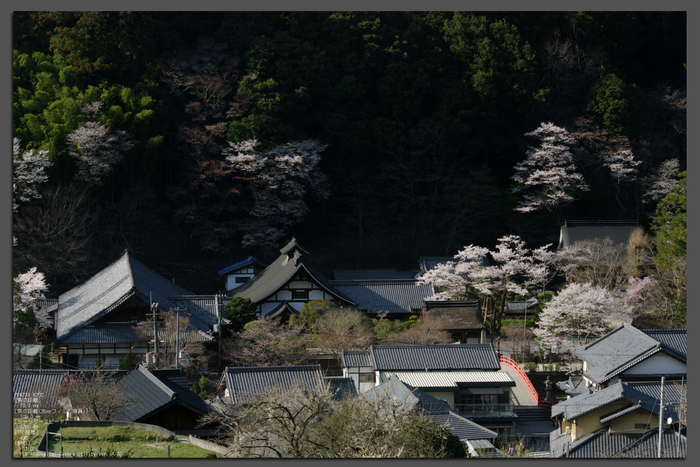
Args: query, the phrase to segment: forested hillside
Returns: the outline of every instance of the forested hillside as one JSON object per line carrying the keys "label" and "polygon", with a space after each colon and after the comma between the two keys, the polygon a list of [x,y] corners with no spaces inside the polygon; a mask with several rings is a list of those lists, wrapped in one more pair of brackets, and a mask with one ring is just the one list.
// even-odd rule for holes
{"label": "forested hillside", "polygon": [[[534,247],[556,240],[563,219],[637,220],[649,228],[667,181],[686,168],[686,12],[391,12],[23,12],[13,16],[14,264],[20,272],[35,267],[44,274],[54,297],[111,263],[128,247],[146,265],[195,293],[214,293],[224,286],[216,271],[250,256],[273,259],[284,242],[294,235],[326,273],[333,268],[416,268],[419,255],[452,255],[469,243],[491,248],[503,234],[517,234]],[[571,163],[566,169],[581,183],[569,183],[553,204],[530,204],[538,194],[525,162],[540,155]]]}

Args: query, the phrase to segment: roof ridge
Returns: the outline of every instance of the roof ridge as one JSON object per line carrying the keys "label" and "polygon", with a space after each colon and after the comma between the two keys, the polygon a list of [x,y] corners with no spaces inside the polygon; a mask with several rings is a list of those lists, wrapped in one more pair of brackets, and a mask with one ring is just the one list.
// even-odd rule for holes
{"label": "roof ridge", "polygon": [[177,393],[162,381],[150,371],[143,365],[139,365],[136,370],[145,375],[147,379],[153,383],[169,396],[171,400],[172,399],[177,396]]}

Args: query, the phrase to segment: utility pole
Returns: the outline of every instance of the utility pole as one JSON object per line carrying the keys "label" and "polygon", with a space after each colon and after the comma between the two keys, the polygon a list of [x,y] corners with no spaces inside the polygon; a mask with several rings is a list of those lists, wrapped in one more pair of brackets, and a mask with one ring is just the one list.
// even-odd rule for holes
{"label": "utility pole", "polygon": [[658,452],[657,457],[660,458],[662,457],[662,446],[663,424],[664,397],[664,386],[665,378],[663,375],[661,378],[660,405],[659,418],[659,433],[658,448]]}
{"label": "utility pole", "polygon": [[180,307],[176,307],[176,345],[175,358],[175,362],[176,368],[180,369],[179,368],[179,311]]}
{"label": "utility pole", "polygon": [[146,315],[154,317],[153,318],[154,345],[154,362],[157,368],[157,363],[155,363],[158,358],[158,339],[157,320],[157,316],[162,313],[157,313],[158,303],[151,302],[150,309],[151,307],[151,313]]}

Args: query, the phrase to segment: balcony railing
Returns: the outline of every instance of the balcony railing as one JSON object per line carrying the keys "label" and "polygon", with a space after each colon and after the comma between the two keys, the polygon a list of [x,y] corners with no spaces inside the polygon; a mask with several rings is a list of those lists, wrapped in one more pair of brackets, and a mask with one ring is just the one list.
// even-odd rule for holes
{"label": "balcony railing", "polygon": [[497,403],[493,404],[455,404],[453,410],[462,416],[468,419],[477,418],[488,418],[511,417],[515,416],[512,403]]}

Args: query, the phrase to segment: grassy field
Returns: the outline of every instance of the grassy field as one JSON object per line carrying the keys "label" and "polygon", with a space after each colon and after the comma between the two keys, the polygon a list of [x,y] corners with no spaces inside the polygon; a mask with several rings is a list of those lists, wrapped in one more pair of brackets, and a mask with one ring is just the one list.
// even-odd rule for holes
{"label": "grassy field", "polygon": [[[63,438],[62,444],[56,436],[49,441],[50,452],[60,453],[62,446],[65,456],[86,457],[119,457],[142,458],[167,458],[169,453],[171,458],[203,458],[214,453],[180,440],[189,440],[184,436],[173,439],[148,431],[126,427],[68,427],[61,430]],[[35,435],[29,439],[31,451],[35,451],[44,431],[45,423],[42,427],[36,426],[39,435]],[[19,457],[17,448],[14,456]],[[22,453],[27,457],[27,449]]]}

